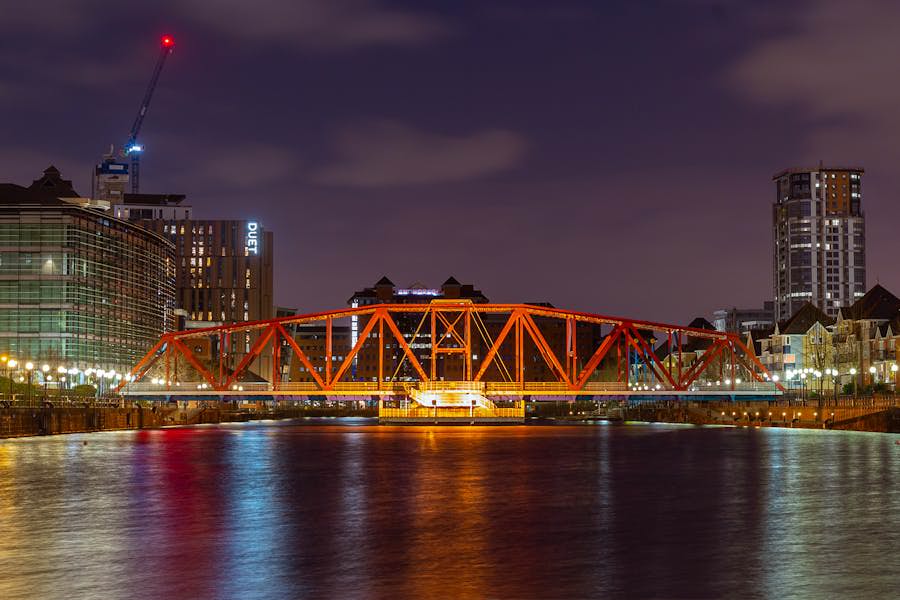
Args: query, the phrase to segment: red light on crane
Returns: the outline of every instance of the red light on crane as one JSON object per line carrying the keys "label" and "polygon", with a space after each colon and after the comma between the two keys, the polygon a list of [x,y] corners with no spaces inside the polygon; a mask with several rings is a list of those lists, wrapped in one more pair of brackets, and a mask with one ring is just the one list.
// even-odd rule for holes
{"label": "red light on crane", "polygon": [[174,44],[174,40],[171,36],[167,35],[165,35],[164,37],[163,35],[161,42],[163,47],[172,47]]}

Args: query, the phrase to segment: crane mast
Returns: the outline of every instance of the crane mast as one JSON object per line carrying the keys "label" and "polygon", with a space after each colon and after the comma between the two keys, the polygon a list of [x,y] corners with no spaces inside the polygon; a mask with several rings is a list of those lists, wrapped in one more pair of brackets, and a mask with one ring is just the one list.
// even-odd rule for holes
{"label": "crane mast", "polygon": [[140,157],[144,147],[139,143],[138,138],[154,92],[159,78],[167,58],[172,52],[174,48],[174,39],[168,35],[162,36],[160,53],[138,112],[135,118],[126,143],[122,152],[124,156],[130,158],[130,180],[132,193],[139,193]]}

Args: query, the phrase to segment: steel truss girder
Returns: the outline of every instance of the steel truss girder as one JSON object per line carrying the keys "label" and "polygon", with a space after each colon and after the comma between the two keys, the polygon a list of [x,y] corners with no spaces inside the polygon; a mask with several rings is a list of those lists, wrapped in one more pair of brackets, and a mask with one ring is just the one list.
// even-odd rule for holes
{"label": "steel truss girder", "polygon": [[[428,382],[436,377],[436,357],[440,354],[464,354],[464,381],[481,382],[512,331],[515,354],[515,372],[510,378],[524,384],[525,338],[529,339],[558,383],[564,383],[570,390],[582,390],[614,347],[621,359],[622,343],[629,358],[633,349],[636,358],[642,362],[659,382],[674,390],[687,390],[724,351],[730,353],[732,374],[739,365],[760,383],[768,378],[767,370],[736,334],[524,304],[476,304],[466,301],[442,301],[425,304],[381,304],[259,321],[232,324],[165,334],[130,372],[135,381],[145,377],[164,354],[168,371],[170,352],[177,359],[180,354],[214,390],[227,390],[241,380],[249,365],[269,348],[273,359],[272,378],[280,378],[281,341],[307,370],[315,383],[324,392],[330,391],[348,373],[359,353],[376,328],[379,347],[378,380],[384,380],[384,338],[388,335],[395,339],[402,354],[402,361],[408,361],[421,381]],[[398,327],[393,315],[410,313],[430,318],[431,363],[429,375]],[[323,377],[288,331],[287,326],[318,322],[325,323],[326,337]],[[473,363],[472,319],[487,314],[505,314],[509,316],[475,370]],[[333,320],[354,317],[369,317],[353,348],[336,365],[333,361]],[[579,369],[576,329],[579,322],[611,328]],[[185,343],[189,339],[219,336],[218,374],[205,366]],[[563,320],[565,328],[565,367],[559,359],[536,322],[536,318]],[[256,333],[258,338],[231,373],[225,367],[223,357],[232,336],[236,334]],[[709,340],[711,344],[695,362],[682,368],[684,336]],[[669,361],[662,362],[642,332],[662,332],[668,340]],[[627,363],[624,371],[617,369],[628,384]],[[677,352],[677,366],[671,358]]]}

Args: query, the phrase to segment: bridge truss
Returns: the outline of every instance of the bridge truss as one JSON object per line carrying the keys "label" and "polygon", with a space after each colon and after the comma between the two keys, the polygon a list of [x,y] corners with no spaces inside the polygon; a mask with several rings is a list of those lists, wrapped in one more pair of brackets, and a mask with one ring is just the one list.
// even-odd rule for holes
{"label": "bridge truss", "polygon": [[[466,389],[489,395],[575,395],[586,394],[743,393],[784,391],[738,336],[729,333],[524,304],[477,304],[464,300],[436,300],[429,303],[375,305],[169,333],[162,336],[118,388],[127,395],[383,395],[408,394],[411,389]],[[339,342],[351,331],[353,343]],[[303,342],[314,337],[315,345]]]}

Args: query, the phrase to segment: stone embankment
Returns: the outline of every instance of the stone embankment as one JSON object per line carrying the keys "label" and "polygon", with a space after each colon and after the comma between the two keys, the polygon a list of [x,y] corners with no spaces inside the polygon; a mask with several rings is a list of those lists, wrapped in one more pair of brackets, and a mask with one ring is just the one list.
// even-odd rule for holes
{"label": "stone embankment", "polygon": [[900,406],[884,403],[876,403],[844,406],[812,403],[792,404],[781,402],[720,402],[688,403],[670,402],[632,405],[607,410],[607,417],[633,421],[688,423],[699,425],[719,425],[846,430],[891,433],[900,433]]}
{"label": "stone embankment", "polygon": [[21,437],[86,432],[137,429],[209,423],[243,422],[262,419],[278,419],[323,416],[376,416],[376,410],[354,410],[302,407],[238,409],[223,407],[203,407],[183,409],[170,406],[96,407],[91,406],[77,407],[14,407],[0,407],[0,438]]}

